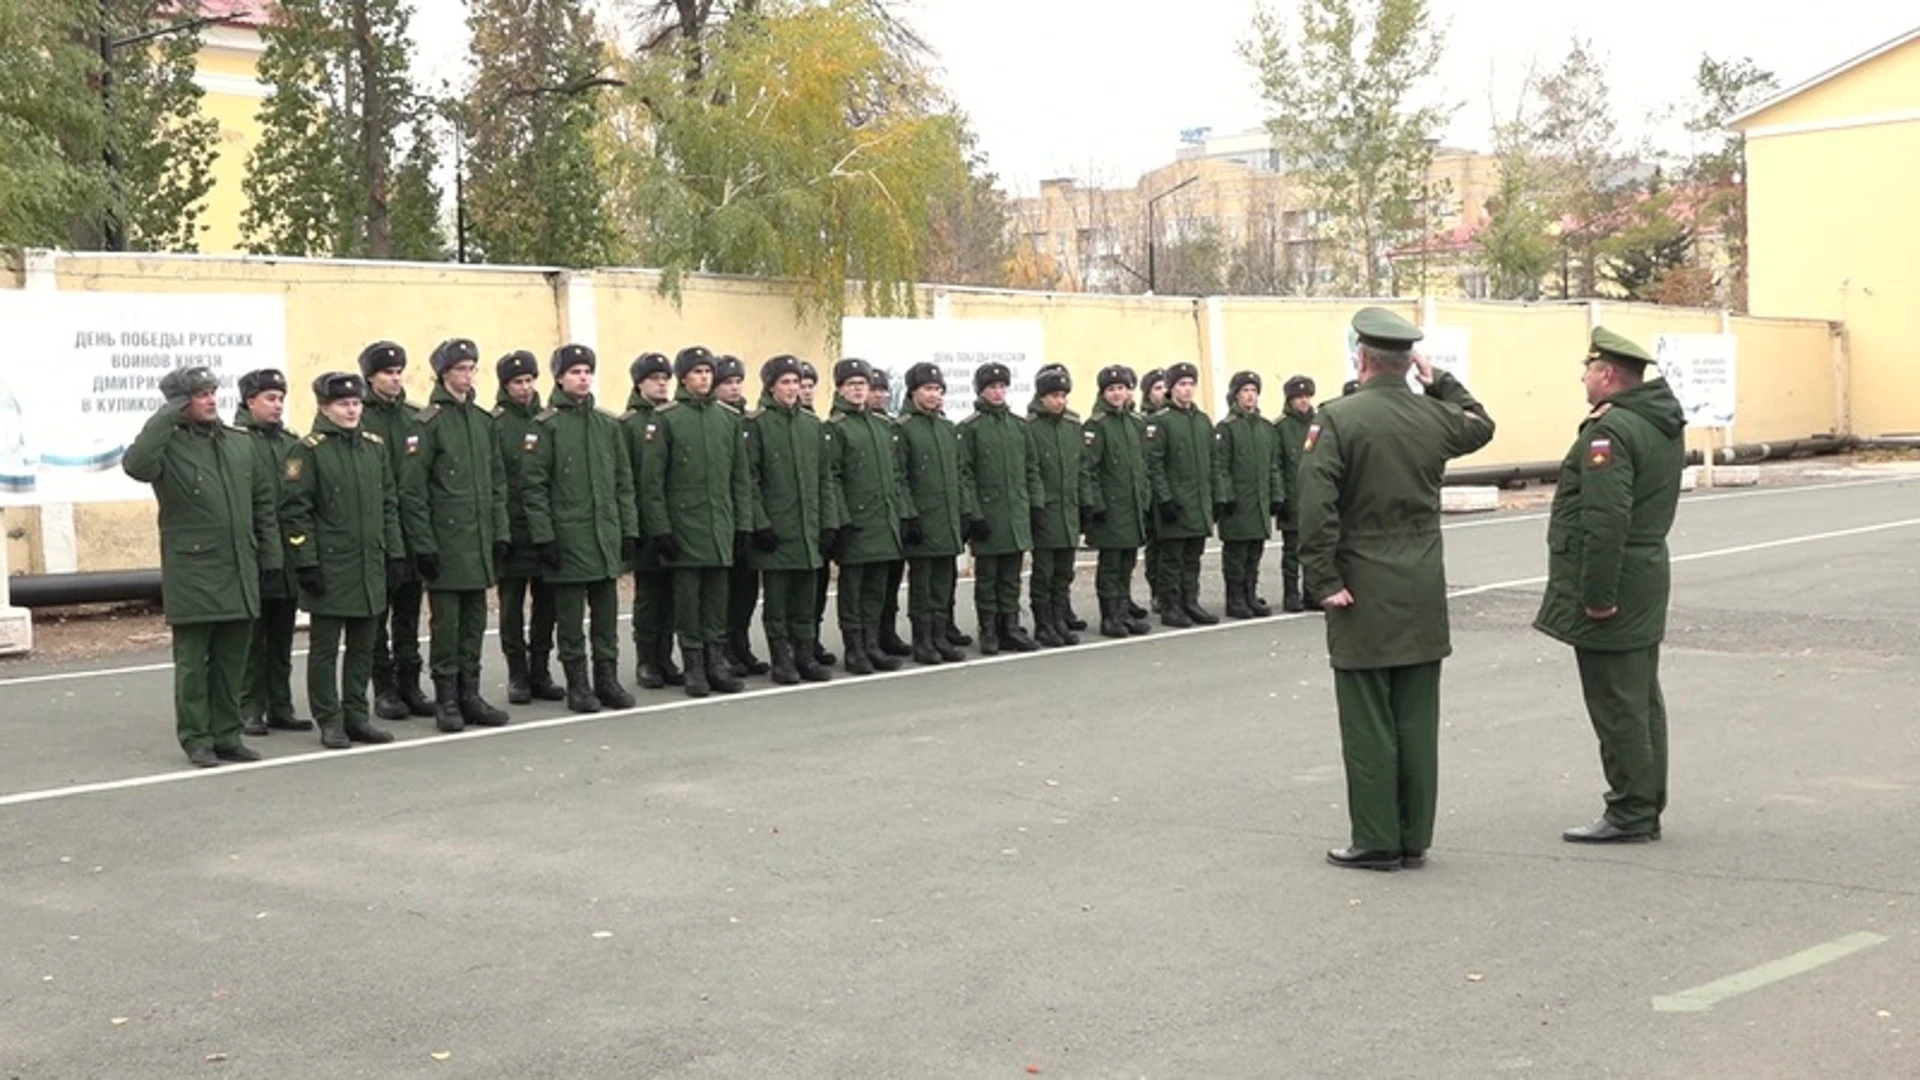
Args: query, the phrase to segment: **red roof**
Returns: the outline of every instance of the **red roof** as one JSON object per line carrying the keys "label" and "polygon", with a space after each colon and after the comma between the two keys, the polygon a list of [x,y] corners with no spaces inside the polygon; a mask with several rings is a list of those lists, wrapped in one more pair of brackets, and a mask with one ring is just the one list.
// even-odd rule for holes
{"label": "red roof", "polygon": [[233,25],[256,28],[263,26],[269,21],[270,0],[199,0],[199,16],[214,18],[229,15],[237,15],[237,19],[226,25]]}

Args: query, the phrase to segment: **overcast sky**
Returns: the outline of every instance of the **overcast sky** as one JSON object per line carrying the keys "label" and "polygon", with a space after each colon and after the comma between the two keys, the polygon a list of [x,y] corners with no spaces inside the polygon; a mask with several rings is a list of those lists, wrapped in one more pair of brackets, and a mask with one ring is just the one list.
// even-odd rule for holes
{"label": "overcast sky", "polygon": [[[1141,172],[1171,160],[1184,129],[1202,127],[1227,134],[1260,124],[1263,113],[1251,71],[1236,55],[1258,0],[1185,0],[1181,3],[1123,4],[1108,0],[903,0],[901,10],[936,50],[948,90],[970,117],[994,168],[1017,194],[1030,192],[1041,178],[1066,175],[1104,184],[1132,183]],[[1464,103],[1444,136],[1448,145],[1487,148],[1490,86],[1507,107],[1529,64],[1551,71],[1576,33],[1589,38],[1608,64],[1617,120],[1629,138],[1645,134],[1648,111],[1685,97],[1702,51],[1721,58],[1749,56],[1789,86],[1920,25],[1920,8],[1910,0],[1821,0],[1817,3],[1777,3],[1762,17],[1754,0],[1616,0],[1598,5],[1555,0],[1430,0],[1435,14],[1448,28],[1446,57],[1432,81],[1436,97]],[[465,47],[464,0],[416,0],[424,76],[433,81],[456,72]],[[1155,17],[1122,17],[1128,7]],[[1297,0],[1276,0],[1290,13]]]}

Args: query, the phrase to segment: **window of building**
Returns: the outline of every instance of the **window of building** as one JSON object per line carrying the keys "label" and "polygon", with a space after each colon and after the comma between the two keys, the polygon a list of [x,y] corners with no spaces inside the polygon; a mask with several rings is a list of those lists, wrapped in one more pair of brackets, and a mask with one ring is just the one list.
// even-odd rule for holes
{"label": "window of building", "polygon": [[1462,292],[1468,299],[1487,299],[1490,295],[1489,275],[1484,269],[1471,269],[1460,274],[1459,281]]}

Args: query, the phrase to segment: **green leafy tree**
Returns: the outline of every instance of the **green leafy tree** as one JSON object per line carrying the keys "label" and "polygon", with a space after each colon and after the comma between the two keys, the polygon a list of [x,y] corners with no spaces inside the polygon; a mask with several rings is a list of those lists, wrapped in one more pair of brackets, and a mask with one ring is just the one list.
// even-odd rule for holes
{"label": "green leafy tree", "polygon": [[1599,274],[1629,300],[1659,303],[1669,274],[1691,263],[1695,238],[1694,229],[1683,220],[1691,211],[1680,193],[1668,187],[1657,169],[1643,192],[1613,214],[1605,226],[1606,235],[1597,246]]}
{"label": "green leafy tree", "polygon": [[1701,188],[1698,218],[1700,227],[1718,229],[1725,245],[1729,264],[1724,286],[1725,302],[1736,311],[1747,310],[1747,185],[1744,135],[1727,128],[1730,120],[1780,89],[1776,77],[1747,58],[1720,60],[1703,54],[1695,76],[1695,91],[1685,123],[1686,129],[1707,144],[1689,160],[1684,174],[1688,181]]}
{"label": "green leafy tree", "polygon": [[933,207],[925,281],[932,283],[978,286],[1002,286],[1008,283],[1010,261],[1014,256],[1011,226],[1012,210],[1009,200],[999,187],[998,177],[987,168],[985,157],[977,151],[974,133],[963,128],[962,138],[968,172],[964,182],[955,186]]}
{"label": "green leafy tree", "polygon": [[1493,299],[1532,300],[1540,298],[1542,286],[1559,259],[1553,235],[1552,191],[1553,163],[1543,160],[1533,142],[1533,121],[1528,112],[1533,86],[1531,75],[1524,84],[1513,116],[1494,125],[1494,152],[1499,164],[1499,186],[1487,202],[1488,220],[1475,236],[1478,264],[1487,272],[1489,293]]}
{"label": "green leafy tree", "polygon": [[[642,32],[642,49],[650,53],[675,55],[682,61],[684,78],[691,84],[699,84],[706,73],[706,57],[709,36],[723,31],[731,21],[753,21],[771,7],[765,0],[623,0],[623,6],[634,13]],[[860,6],[888,51],[896,57],[917,59],[931,52],[925,42],[897,11],[897,0],[860,0]]]}
{"label": "green leafy tree", "polygon": [[56,246],[69,243],[76,222],[98,222],[106,191],[101,160],[105,124],[98,94],[99,56],[83,29],[99,25],[96,0],[0,0],[0,95],[0,246]]}
{"label": "green leafy tree", "polygon": [[1559,69],[1539,81],[1540,108],[1532,135],[1532,150],[1550,168],[1551,208],[1561,223],[1562,297],[1598,295],[1601,275],[1601,248],[1623,218],[1616,213],[1638,190],[1634,165],[1620,150],[1604,65],[1587,41],[1575,37]]}
{"label": "green leafy tree", "polygon": [[[200,110],[204,91],[193,81],[204,37],[197,28],[163,34],[149,42],[113,49],[109,120],[117,168],[110,177],[112,211],[123,221],[129,250],[196,251],[203,227],[198,223],[213,183],[211,168],[217,153],[220,123]],[[119,40],[174,25],[188,24],[200,13],[198,0],[114,0],[103,6],[109,17],[106,30],[110,40]]]}
{"label": "green leafy tree", "polygon": [[1387,253],[1419,232],[1423,186],[1433,157],[1430,139],[1452,113],[1451,107],[1416,104],[1416,92],[1440,59],[1445,34],[1432,23],[1426,0],[1299,0],[1294,20],[1285,19],[1264,3],[1257,9],[1250,38],[1241,44],[1242,56],[1257,70],[1259,86],[1271,113],[1268,123],[1291,177],[1311,192],[1316,206],[1328,215],[1321,228],[1342,286],[1377,296],[1385,291],[1392,271]]}

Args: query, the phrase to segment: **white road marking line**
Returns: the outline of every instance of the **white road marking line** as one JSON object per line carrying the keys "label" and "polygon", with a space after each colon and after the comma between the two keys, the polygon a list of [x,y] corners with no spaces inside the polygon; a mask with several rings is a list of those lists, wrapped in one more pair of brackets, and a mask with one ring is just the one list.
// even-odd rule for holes
{"label": "white road marking line", "polygon": [[1655,1012],[1703,1012],[1722,1002],[1817,968],[1886,941],[1885,935],[1869,932],[1859,932],[1842,937],[1709,983],[1666,996],[1655,996],[1650,1000]]}
{"label": "white road marking line", "polygon": [[[453,741],[496,737],[579,724],[795,694],[862,686],[890,680],[970,672],[983,666],[1047,659],[1102,649],[1161,643],[1171,638],[1270,626],[1279,623],[1317,617],[1316,613],[1296,613],[1175,630],[1157,629],[1149,635],[1119,639],[1095,638],[1065,649],[1045,649],[1030,653],[1005,653],[992,657],[971,657],[963,663],[904,667],[900,670],[861,677],[837,676],[832,682],[762,687],[732,695],[717,694],[703,699],[684,698],[589,714],[568,714],[493,728],[471,729],[458,734],[425,737],[340,751],[321,750],[210,769],[193,769],[0,795],[0,808],[46,802],[76,796],[180,782],[242,775],[256,770],[447,745]],[[1673,561],[1686,562],[1919,526],[1920,517],[1676,556]],[[1448,590],[1449,599],[1542,584],[1545,575]]]}

